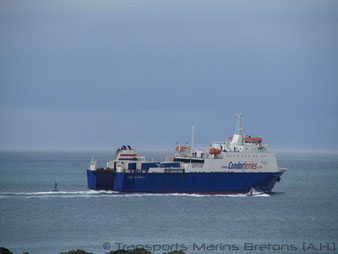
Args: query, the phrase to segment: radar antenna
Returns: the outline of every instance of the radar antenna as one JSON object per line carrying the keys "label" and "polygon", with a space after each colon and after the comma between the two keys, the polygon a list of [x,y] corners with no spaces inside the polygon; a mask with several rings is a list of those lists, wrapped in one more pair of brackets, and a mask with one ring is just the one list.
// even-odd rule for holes
{"label": "radar antenna", "polygon": [[242,128],[243,119],[242,121],[243,113],[238,113],[240,114],[236,114],[236,127],[235,134],[242,135],[243,127]]}

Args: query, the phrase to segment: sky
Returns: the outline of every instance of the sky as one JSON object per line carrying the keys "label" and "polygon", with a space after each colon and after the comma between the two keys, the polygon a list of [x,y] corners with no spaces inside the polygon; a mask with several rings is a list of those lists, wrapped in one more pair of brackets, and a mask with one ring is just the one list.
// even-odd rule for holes
{"label": "sky", "polygon": [[59,0],[55,1],[37,0],[24,1],[10,0],[0,0],[0,149],[115,149],[124,144],[143,149],[173,149],[177,142],[184,144],[191,141],[191,124],[195,122],[195,144],[202,147],[210,145],[212,141],[225,141],[234,133],[236,113],[244,113],[244,132],[252,136],[259,136],[274,149],[293,150],[338,151],[338,1],[288,0],[283,1],[257,0],[108,0]]}

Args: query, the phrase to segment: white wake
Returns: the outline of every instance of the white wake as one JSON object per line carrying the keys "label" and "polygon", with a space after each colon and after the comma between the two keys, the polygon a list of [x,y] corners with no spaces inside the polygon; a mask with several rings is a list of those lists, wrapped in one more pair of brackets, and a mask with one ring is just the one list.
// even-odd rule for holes
{"label": "white wake", "polygon": [[246,194],[197,194],[175,193],[123,193],[115,191],[104,191],[87,190],[83,191],[62,191],[30,192],[0,192],[0,198],[83,198],[106,197],[122,198],[141,197],[165,197],[163,196],[172,197],[190,197],[195,198],[218,197],[230,197],[234,198],[255,197],[270,197],[270,195],[265,193],[258,194],[253,196],[249,196]]}

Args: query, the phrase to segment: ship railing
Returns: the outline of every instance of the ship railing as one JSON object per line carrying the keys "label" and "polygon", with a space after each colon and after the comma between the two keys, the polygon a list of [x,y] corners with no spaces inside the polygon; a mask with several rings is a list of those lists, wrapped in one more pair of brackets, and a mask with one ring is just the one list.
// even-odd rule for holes
{"label": "ship railing", "polygon": [[204,159],[208,157],[206,155],[202,156],[196,156],[189,154],[181,154],[177,156],[174,157],[186,158],[193,159]]}

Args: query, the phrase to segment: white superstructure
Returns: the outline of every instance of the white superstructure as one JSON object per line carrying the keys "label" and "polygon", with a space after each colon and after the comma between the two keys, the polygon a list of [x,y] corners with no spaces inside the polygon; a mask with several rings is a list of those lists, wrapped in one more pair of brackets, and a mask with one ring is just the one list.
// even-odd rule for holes
{"label": "white superstructure", "polygon": [[[174,156],[167,157],[167,161],[179,161],[183,162],[184,172],[282,172],[287,169],[282,168],[278,168],[275,154],[269,150],[269,146],[266,144],[262,144],[262,138],[248,136],[243,134],[242,120],[243,114],[236,114],[236,129],[233,136],[229,137],[229,141],[219,142],[215,142],[208,148],[200,149],[187,146],[183,146],[177,145]],[[161,169],[156,168],[156,172]]]}

